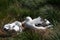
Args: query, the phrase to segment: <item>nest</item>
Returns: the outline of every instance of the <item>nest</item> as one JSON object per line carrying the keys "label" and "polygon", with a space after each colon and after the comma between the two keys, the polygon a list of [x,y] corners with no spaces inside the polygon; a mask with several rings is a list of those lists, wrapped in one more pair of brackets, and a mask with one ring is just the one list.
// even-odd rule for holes
{"label": "nest", "polygon": [[15,37],[17,34],[18,33],[13,30],[6,31],[0,28],[0,37],[4,38],[7,37]]}

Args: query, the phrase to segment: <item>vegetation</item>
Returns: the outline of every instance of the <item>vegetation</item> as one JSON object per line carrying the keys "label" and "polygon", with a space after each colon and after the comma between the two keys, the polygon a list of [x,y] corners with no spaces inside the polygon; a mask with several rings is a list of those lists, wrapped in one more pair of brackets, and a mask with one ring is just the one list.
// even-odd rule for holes
{"label": "vegetation", "polygon": [[[6,38],[6,40],[60,40],[60,30],[59,32],[60,28],[60,7],[59,9],[60,6],[59,5],[60,1],[58,0],[0,0],[0,27],[3,27],[4,25],[4,24],[15,21],[15,20],[22,21],[23,21],[26,16],[31,16],[33,18],[40,16],[43,18],[45,18],[49,20],[54,26],[53,25],[53,29],[48,29],[44,31],[45,30],[38,31],[40,32],[36,32],[33,30],[34,31],[30,30],[23,31],[23,33],[19,34],[17,37],[13,38],[12,37]],[[0,39],[2,40],[1,36]],[[44,32],[44,33],[43,34],[43,32]],[[4,40],[5,40],[5,39],[4,39]]]}

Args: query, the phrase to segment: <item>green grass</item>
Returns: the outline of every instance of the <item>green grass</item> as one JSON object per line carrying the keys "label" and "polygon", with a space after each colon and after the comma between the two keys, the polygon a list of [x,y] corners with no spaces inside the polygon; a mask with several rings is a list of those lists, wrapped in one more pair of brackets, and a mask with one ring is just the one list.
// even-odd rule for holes
{"label": "green grass", "polygon": [[[36,17],[41,16],[42,18],[45,18],[48,19],[54,26],[53,26],[53,29],[48,29],[44,31],[43,30],[40,30],[41,31],[35,32],[34,30],[26,30],[26,31],[24,31],[20,34],[13,38],[13,37],[6,38],[6,40],[60,40],[60,9],[58,9],[58,8],[49,4],[45,4],[46,1],[42,1],[42,2],[38,0],[38,1],[35,0],[35,2],[37,2],[38,3],[33,5],[32,3],[34,3],[34,1],[32,1],[32,3],[31,2],[29,3],[29,1],[27,0],[25,1],[25,4],[28,5],[27,3],[32,4],[32,5],[29,5],[29,7],[26,7],[22,5],[22,3],[20,3],[21,1],[18,0],[2,0],[2,1],[0,1],[0,27],[3,27],[7,23],[13,22],[13,21],[18,20],[18,21],[23,21],[26,16],[31,16],[32,18],[36,18]],[[41,5],[39,5],[39,8],[36,9],[34,7],[39,4],[39,2],[41,2]],[[0,37],[0,40],[5,40],[5,39],[3,39]],[[32,7],[32,9],[29,8],[29,7]],[[28,2],[26,3],[26,1],[28,1]],[[44,5],[43,4],[44,4]]]}

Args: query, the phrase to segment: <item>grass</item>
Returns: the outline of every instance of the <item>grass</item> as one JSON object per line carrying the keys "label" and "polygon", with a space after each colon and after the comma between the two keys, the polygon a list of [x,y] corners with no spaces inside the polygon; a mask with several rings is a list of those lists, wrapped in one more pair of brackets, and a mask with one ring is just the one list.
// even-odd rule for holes
{"label": "grass", "polygon": [[[37,5],[36,3],[34,6],[31,5],[33,9],[31,9],[29,7],[22,6],[22,4],[20,3],[20,1],[17,1],[17,0],[6,0],[5,2],[4,0],[0,1],[0,4],[1,6],[0,6],[0,27],[3,27],[6,23],[9,23],[15,21],[15,20],[18,20],[18,21],[23,21],[26,16],[31,16],[32,18],[38,17],[38,16],[41,16],[42,18],[47,18],[54,26],[53,26],[53,29],[47,29],[47,30],[38,30],[37,32],[36,30],[26,30],[26,31],[24,31],[20,34],[13,38],[14,37],[2,38],[0,37],[0,40],[60,40],[60,31],[59,30],[60,30],[60,9],[57,8],[57,7],[55,7],[50,4],[46,4],[43,2],[44,5],[41,4],[38,9],[33,8],[34,6]],[[38,2],[38,1],[37,1]],[[39,3],[38,4],[39,4]],[[27,5],[27,4],[26,4]],[[29,5],[30,6],[30,5]]]}

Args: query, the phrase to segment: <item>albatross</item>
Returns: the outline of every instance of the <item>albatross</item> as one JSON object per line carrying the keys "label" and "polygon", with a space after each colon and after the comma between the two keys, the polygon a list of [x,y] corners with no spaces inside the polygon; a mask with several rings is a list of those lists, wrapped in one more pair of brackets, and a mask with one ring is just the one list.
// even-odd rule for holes
{"label": "albatross", "polygon": [[17,21],[16,21],[12,23],[9,23],[3,26],[5,27],[3,27],[5,31],[6,29],[7,31],[10,30],[15,30],[17,32],[18,31],[22,32],[22,27],[20,26],[22,26],[21,22]]}
{"label": "albatross", "polygon": [[[36,17],[38,18],[32,19],[32,18],[28,16],[27,18],[26,16],[26,20],[22,22],[22,25],[23,23],[26,28],[37,29],[46,29],[52,26],[50,25],[50,26],[47,24],[49,24],[51,23],[45,19],[46,22],[45,23],[45,24],[49,26],[44,27],[42,24],[44,23],[44,21],[45,20],[40,20],[43,18],[39,17]],[[40,24],[40,26],[39,27],[35,25],[37,25]]]}

